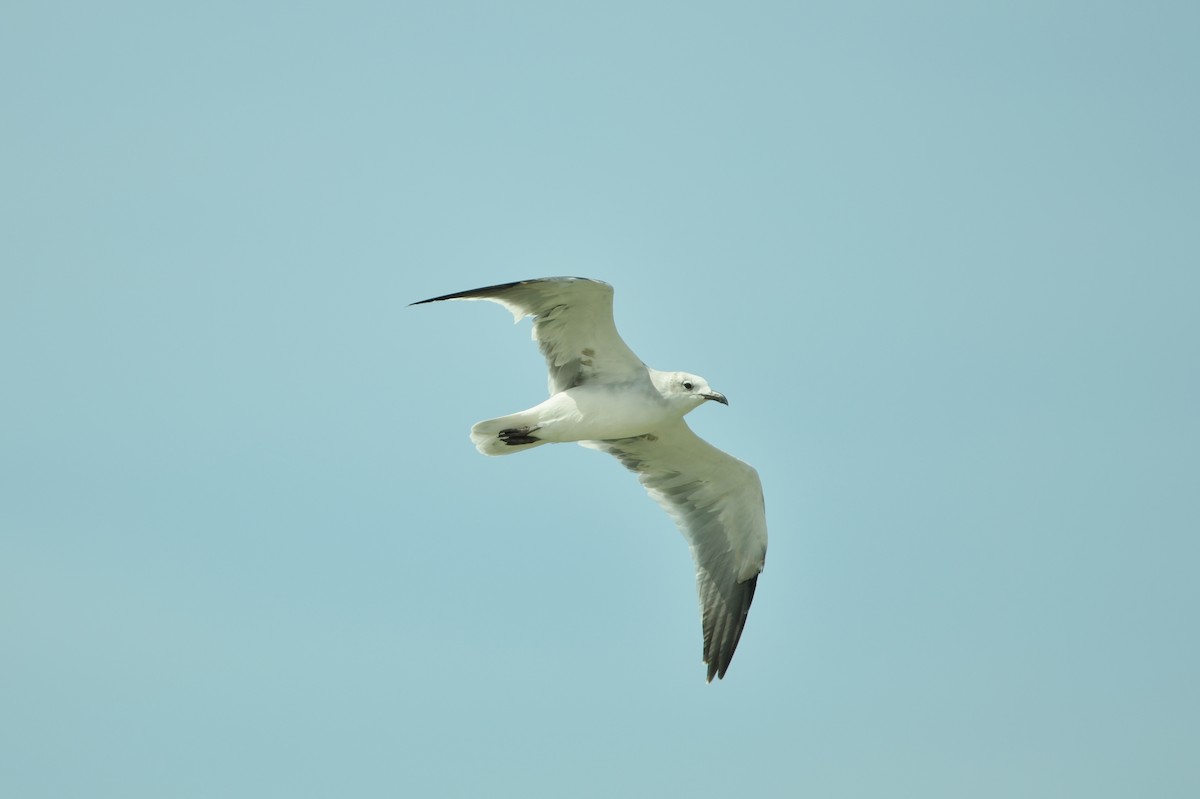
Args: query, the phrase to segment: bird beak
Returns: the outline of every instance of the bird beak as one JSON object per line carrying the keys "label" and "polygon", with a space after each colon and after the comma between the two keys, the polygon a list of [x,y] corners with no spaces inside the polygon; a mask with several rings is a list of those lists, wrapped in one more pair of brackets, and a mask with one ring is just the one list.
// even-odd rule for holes
{"label": "bird beak", "polygon": [[700,395],[707,400],[712,400],[728,406],[729,404],[728,400],[723,394],[716,392],[711,392]]}

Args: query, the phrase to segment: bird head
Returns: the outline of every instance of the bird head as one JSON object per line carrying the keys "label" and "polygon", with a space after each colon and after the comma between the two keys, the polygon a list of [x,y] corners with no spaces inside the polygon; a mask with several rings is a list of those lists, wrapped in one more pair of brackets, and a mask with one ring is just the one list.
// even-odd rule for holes
{"label": "bird head", "polygon": [[685,413],[698,407],[705,402],[711,400],[725,405],[729,404],[727,398],[722,394],[713,390],[705,379],[699,376],[684,372],[673,372],[664,374],[665,380],[657,381],[659,390],[669,402],[681,404],[686,408]]}

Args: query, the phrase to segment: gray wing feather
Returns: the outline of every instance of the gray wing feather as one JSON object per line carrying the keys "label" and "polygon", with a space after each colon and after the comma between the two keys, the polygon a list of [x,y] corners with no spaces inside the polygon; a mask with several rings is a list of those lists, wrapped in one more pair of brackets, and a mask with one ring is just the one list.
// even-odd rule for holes
{"label": "gray wing feather", "polygon": [[755,590],[757,578],[764,565],[767,539],[763,493],[757,473],[752,467],[703,441],[681,420],[671,426],[646,435],[616,440],[580,442],[585,446],[612,454],[637,475],[644,488],[672,517],[689,542],[697,567],[697,585],[702,616],[704,661],[708,667],[708,680],[724,677],[743,631]]}
{"label": "gray wing feather", "polygon": [[418,302],[413,305],[446,300],[488,300],[504,305],[518,321],[526,316],[534,317],[533,336],[546,360],[549,372],[549,389],[552,394],[592,381],[625,382],[645,375],[645,367],[617,333],[612,312],[613,289],[609,284],[583,278],[559,277],[514,282],[445,295]]}

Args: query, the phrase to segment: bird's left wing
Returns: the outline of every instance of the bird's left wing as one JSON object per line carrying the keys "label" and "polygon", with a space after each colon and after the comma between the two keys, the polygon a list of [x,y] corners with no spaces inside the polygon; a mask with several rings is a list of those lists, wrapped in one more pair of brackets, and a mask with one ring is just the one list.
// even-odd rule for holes
{"label": "bird's left wing", "polygon": [[708,669],[707,680],[724,677],[741,635],[765,559],[767,536],[763,493],[757,472],[749,465],[699,439],[682,419],[649,434],[624,439],[579,442],[585,446],[612,454],[636,475],[649,494],[671,515],[691,547],[696,564],[704,640],[703,653]]}
{"label": "bird's left wing", "polygon": [[648,379],[645,366],[620,337],[616,329],[612,312],[613,289],[609,284],[584,278],[556,277],[515,282],[455,293],[413,303],[420,304],[446,300],[488,300],[501,304],[513,313],[516,322],[527,316],[534,316],[533,336],[546,360],[549,373],[549,389],[551,394],[591,382],[628,382]]}

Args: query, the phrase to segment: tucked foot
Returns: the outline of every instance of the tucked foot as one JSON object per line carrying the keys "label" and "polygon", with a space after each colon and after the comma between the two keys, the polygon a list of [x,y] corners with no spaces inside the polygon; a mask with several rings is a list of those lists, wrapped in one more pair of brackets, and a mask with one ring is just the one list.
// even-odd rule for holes
{"label": "tucked foot", "polygon": [[498,438],[505,444],[511,446],[515,446],[531,444],[541,440],[530,434],[539,428],[535,427],[524,426],[526,427],[504,429],[499,431]]}

